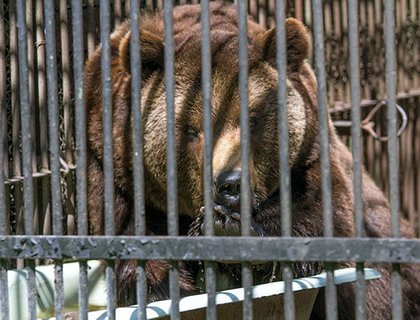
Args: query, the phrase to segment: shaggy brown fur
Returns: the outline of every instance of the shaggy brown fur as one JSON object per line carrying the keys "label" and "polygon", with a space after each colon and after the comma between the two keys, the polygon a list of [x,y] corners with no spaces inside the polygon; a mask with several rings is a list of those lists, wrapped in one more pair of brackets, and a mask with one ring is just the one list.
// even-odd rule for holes
{"label": "shaggy brown fur", "polygon": [[[292,176],[292,228],[294,236],[323,236],[321,199],[316,86],[316,81],[310,66],[305,62],[309,49],[308,35],[304,26],[293,18],[286,21],[288,75],[287,88],[288,104],[289,154]],[[202,108],[200,6],[193,5],[174,8],[175,76],[175,104],[179,209],[181,216],[180,234],[201,235],[200,209],[203,205],[203,112]],[[214,138],[213,175],[215,186],[215,225],[217,234],[239,235],[240,229],[237,184],[226,189],[226,175],[241,173],[240,148],[238,73],[238,19],[235,6],[211,2],[212,98]],[[253,232],[261,236],[279,236],[280,232],[279,180],[277,118],[277,75],[275,59],[275,30],[266,31],[249,19],[248,24],[249,88],[249,110],[251,121],[251,160],[252,220]],[[141,23],[142,95],[142,110],[144,134],[144,157],[147,234],[166,234],[166,107],[165,102],[163,20],[161,13],[142,17]],[[123,23],[111,36],[112,58],[113,135],[114,151],[116,234],[133,235],[132,129],[131,125],[129,44],[130,40],[129,23]],[[102,112],[100,47],[86,64],[85,79],[88,131],[88,181],[90,230],[92,234],[103,234],[103,177]],[[330,148],[335,236],[354,237],[352,169],[351,154],[338,138],[330,124]],[[369,177],[363,173],[364,237],[387,237],[390,233],[388,201]],[[367,314],[369,319],[391,319],[390,272],[388,265],[374,265],[383,275],[382,279],[366,283]],[[404,307],[406,320],[420,318],[420,266],[401,266],[404,295]],[[149,261],[146,266],[151,301],[168,297],[168,264],[164,261]],[[134,302],[135,293],[135,262],[121,261],[117,263],[118,297],[120,303]],[[338,286],[339,319],[354,319],[354,285]],[[189,266],[181,265],[180,283],[183,296],[196,292],[194,277]],[[307,276],[322,271],[322,263],[302,263],[293,265],[295,276]],[[314,311],[313,319],[324,318],[321,296]],[[411,237],[406,221],[401,221],[401,235]]]}

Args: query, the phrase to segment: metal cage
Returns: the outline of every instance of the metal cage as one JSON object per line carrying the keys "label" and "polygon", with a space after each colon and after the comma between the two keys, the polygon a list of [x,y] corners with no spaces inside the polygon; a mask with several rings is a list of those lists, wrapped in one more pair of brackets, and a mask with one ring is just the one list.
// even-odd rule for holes
{"label": "metal cage", "polygon": [[[63,260],[70,259],[80,260],[79,319],[87,319],[87,259],[106,259],[108,317],[113,320],[115,309],[115,259],[138,259],[138,318],[145,319],[146,302],[144,260],[163,259],[172,261],[170,272],[172,307],[171,319],[179,319],[178,305],[179,299],[177,260],[205,260],[209,284],[208,319],[215,319],[215,268],[212,261],[224,260],[241,261],[243,266],[243,285],[245,289],[244,319],[252,319],[251,277],[251,261],[283,261],[283,277],[286,281],[285,319],[293,319],[294,310],[289,261],[325,261],[328,279],[326,294],[329,303],[326,309],[328,319],[338,318],[333,271],[336,261],[357,262],[357,289],[364,290],[363,262],[392,263],[393,319],[402,319],[401,287],[399,263],[420,263],[420,240],[402,239],[399,234],[399,218],[401,214],[409,219],[416,235],[420,236],[420,118],[419,1],[337,1],[303,0],[289,1],[259,0],[237,1],[240,22],[240,57],[243,67],[240,72],[241,122],[244,133],[248,122],[247,97],[246,13],[250,13],[265,27],[282,26],[286,16],[295,16],[307,25],[313,36],[313,64],[317,74],[322,165],[325,238],[293,238],[286,222],[279,238],[249,238],[250,209],[247,205],[246,169],[242,181],[244,199],[242,237],[213,237],[211,225],[206,227],[207,236],[192,238],[178,236],[173,111],[174,106],[172,29],[171,20],[173,1],[39,0],[5,0],[0,3],[0,169],[0,319],[9,319],[9,304],[7,271],[12,268],[27,268],[30,319],[36,319],[35,264],[55,263],[55,311],[57,319],[63,319]],[[86,162],[86,128],[83,83],[83,63],[100,42],[103,48],[102,63],[103,79],[110,79],[109,34],[125,19],[130,17],[133,34],[138,28],[140,12],[157,8],[164,11],[166,30],[165,60],[168,116],[168,159],[168,216],[168,236],[145,236],[144,203],[136,203],[136,237],[114,236],[111,95],[109,82],[104,80],[105,202],[106,236],[89,236],[87,227]],[[332,238],[331,186],[328,153],[327,115],[330,111],[341,138],[352,146],[354,160],[356,238]],[[362,238],[361,178],[362,164],[389,196],[392,216],[392,234],[390,238],[370,239]],[[204,83],[210,80],[209,16],[202,14],[203,45],[202,68]],[[284,30],[278,29],[278,65],[280,78],[286,75]],[[142,159],[134,158],[136,198],[141,202],[144,180],[141,175]],[[288,186],[290,175],[287,157],[281,160],[281,185]],[[289,190],[283,187],[282,203],[285,221],[290,221]],[[241,147],[245,169],[249,151],[249,134],[241,136]],[[209,88],[203,90],[206,124],[211,106]],[[279,105],[286,105],[285,88],[280,80]],[[131,95],[140,101],[140,88],[133,86]],[[134,150],[142,150],[142,139],[134,139]],[[212,159],[211,147],[207,144],[204,159]],[[202,12],[208,12],[209,1],[201,0]],[[138,63],[132,63],[133,76],[139,74]],[[358,305],[363,306],[363,293],[356,295]],[[359,319],[364,319],[364,308],[356,309]],[[280,130],[287,133],[286,121],[281,121]],[[134,115],[134,124],[142,122],[139,113]],[[176,1],[176,5],[201,1]],[[142,129],[134,125],[136,134]],[[403,123],[406,130],[398,132]]]}

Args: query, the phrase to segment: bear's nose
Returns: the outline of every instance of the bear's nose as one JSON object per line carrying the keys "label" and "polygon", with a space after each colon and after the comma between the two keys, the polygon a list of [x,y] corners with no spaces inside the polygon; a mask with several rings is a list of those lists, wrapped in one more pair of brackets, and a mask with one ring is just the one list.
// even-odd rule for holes
{"label": "bear's nose", "polygon": [[216,198],[216,202],[223,205],[233,209],[239,209],[240,199],[240,191],[241,175],[241,171],[236,170],[234,171],[230,171],[224,172],[217,177],[216,186],[217,191]]}

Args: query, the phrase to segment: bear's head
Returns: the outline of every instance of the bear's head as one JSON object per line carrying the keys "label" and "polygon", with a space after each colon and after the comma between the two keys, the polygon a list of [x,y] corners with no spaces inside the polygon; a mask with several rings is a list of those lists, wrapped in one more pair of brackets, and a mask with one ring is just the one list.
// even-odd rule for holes
{"label": "bear's head", "polygon": [[[212,6],[211,49],[212,72],[211,93],[213,139],[212,182],[215,204],[216,234],[236,235],[240,233],[240,182],[243,169],[241,164],[239,71],[241,64],[238,58],[239,43],[236,13],[229,10],[220,13]],[[188,19],[188,10],[180,11],[174,10],[175,69],[174,73],[175,93],[175,118],[179,212],[192,217],[200,216],[204,202],[204,131],[202,83],[201,36],[199,19]],[[276,66],[276,29],[265,31],[250,20],[248,26],[249,89],[250,171],[251,204],[253,215],[258,214],[258,209],[271,202],[278,203],[279,191],[278,78]],[[146,203],[156,209],[166,213],[167,123],[165,84],[163,25],[145,21],[141,29],[142,93],[141,107],[144,132],[144,156]],[[316,106],[316,82],[313,72],[306,61],[309,51],[309,38],[306,28],[298,20],[288,18],[286,22],[287,60],[287,121],[289,133],[289,162],[292,169],[305,165],[318,158]],[[119,64],[126,74],[130,74],[130,33],[126,32],[119,44]],[[270,231],[259,228],[254,219],[253,232],[270,235]]]}

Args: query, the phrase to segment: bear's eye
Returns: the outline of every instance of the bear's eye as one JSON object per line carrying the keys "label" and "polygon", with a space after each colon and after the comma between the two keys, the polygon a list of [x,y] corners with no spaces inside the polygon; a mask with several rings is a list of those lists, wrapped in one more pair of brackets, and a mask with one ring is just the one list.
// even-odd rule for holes
{"label": "bear's eye", "polygon": [[194,141],[198,136],[198,132],[193,127],[189,126],[185,126],[184,131],[184,132],[187,136],[189,140]]}
{"label": "bear's eye", "polygon": [[251,130],[255,128],[257,126],[258,122],[257,118],[255,117],[250,117],[249,124]]}

